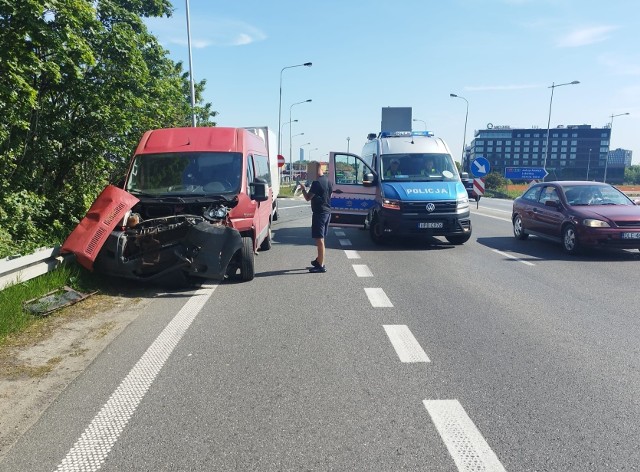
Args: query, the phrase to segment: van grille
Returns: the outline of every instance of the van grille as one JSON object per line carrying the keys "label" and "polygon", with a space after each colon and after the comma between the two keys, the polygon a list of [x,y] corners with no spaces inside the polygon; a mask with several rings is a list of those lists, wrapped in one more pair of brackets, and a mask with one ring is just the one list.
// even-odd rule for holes
{"label": "van grille", "polygon": [[[435,201],[437,202],[421,201],[417,202],[413,201],[411,202],[402,202],[402,209],[404,213],[430,214],[449,213],[455,213],[457,206],[456,201]],[[435,206],[435,210],[432,212],[427,212],[426,207],[428,203],[433,203]]]}

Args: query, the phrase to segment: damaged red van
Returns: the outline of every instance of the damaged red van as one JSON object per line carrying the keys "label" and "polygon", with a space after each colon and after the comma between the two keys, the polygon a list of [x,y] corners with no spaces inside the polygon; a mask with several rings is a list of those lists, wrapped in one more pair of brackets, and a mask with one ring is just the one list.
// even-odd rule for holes
{"label": "damaged red van", "polygon": [[109,186],[103,191],[84,218],[63,244],[62,251],[75,253],[80,264],[97,272],[141,281],[211,279],[220,280],[228,276],[238,276],[243,281],[253,280],[255,271],[255,252],[271,249],[272,197],[269,158],[264,140],[247,129],[220,127],[192,127],[150,130],[144,134],[130,163],[123,188]]}

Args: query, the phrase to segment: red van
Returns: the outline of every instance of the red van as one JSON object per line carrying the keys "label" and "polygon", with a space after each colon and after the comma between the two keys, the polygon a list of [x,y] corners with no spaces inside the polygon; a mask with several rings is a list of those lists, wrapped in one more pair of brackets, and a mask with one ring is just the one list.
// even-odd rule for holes
{"label": "red van", "polygon": [[268,250],[271,246],[272,195],[271,180],[269,157],[264,140],[245,128],[207,127],[192,127],[150,130],[144,134],[131,161],[123,187],[108,186],[94,203],[86,216],[63,244],[62,251],[75,253],[80,264],[97,272],[138,280],[189,280],[193,278],[222,279],[227,276],[237,276],[246,281],[254,279],[254,255],[259,250]]}

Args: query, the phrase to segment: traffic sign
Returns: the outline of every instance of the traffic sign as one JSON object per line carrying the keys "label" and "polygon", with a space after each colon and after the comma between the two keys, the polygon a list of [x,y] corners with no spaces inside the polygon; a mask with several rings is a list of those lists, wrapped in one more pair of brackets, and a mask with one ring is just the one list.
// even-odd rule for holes
{"label": "traffic sign", "polygon": [[278,167],[283,167],[285,163],[285,157],[283,155],[279,155],[277,156],[278,162]]}
{"label": "traffic sign", "polygon": [[472,174],[476,177],[485,177],[490,171],[491,167],[489,161],[485,157],[479,156],[474,159],[471,164],[471,169]]}
{"label": "traffic sign", "polygon": [[506,167],[504,172],[505,174],[505,178],[511,180],[522,180],[527,181],[538,180],[542,180],[549,174],[544,168],[540,167]]}
{"label": "traffic sign", "polygon": [[473,181],[473,191],[477,196],[481,196],[484,195],[485,189],[485,179],[483,178],[475,178]]}

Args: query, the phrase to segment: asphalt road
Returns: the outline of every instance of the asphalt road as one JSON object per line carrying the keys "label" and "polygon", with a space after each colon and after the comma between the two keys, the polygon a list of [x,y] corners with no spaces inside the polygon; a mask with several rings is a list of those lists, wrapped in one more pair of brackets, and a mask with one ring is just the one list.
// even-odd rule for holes
{"label": "asphalt road", "polygon": [[596,252],[576,257],[565,256],[559,245],[535,239],[516,241],[509,222],[510,202],[485,199],[472,207],[473,237],[465,246],[453,246],[440,239],[375,246],[364,231],[350,228],[332,229],[327,240],[327,274],[308,274],[309,261],[315,257],[308,204],[299,200],[282,201],[272,249],[257,256],[255,281],[204,286],[195,292],[159,292],[153,302],[54,403],[0,463],[0,471],[97,471],[295,470],[562,471],[640,471],[640,361],[637,276],[640,253],[631,251]]}

